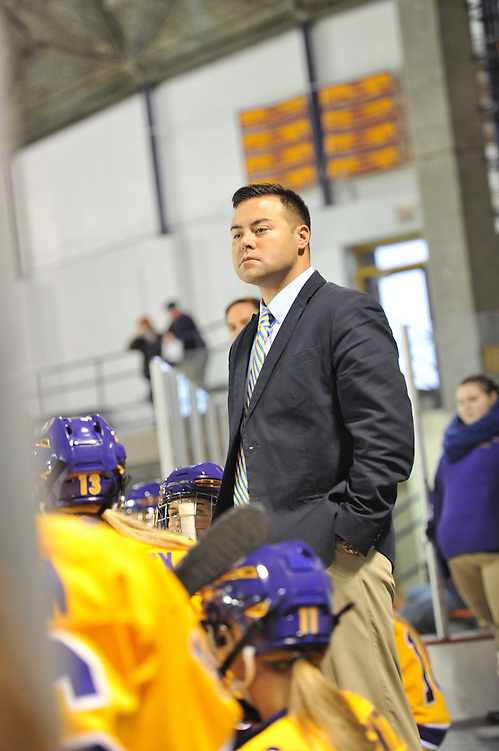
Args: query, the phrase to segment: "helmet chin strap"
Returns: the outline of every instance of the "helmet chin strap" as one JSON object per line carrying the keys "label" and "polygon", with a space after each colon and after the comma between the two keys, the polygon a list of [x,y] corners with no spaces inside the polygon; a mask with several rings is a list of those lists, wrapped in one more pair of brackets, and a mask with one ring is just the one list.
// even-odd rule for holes
{"label": "helmet chin strap", "polygon": [[188,501],[183,503],[179,502],[178,507],[178,511],[180,519],[180,525],[181,533],[183,536],[193,540],[197,540],[196,527],[196,506],[195,502]]}
{"label": "helmet chin strap", "polygon": [[266,616],[261,619],[253,622],[248,628],[243,636],[226,658],[220,668],[221,675],[224,676],[236,657],[248,646],[250,641],[264,628],[264,623]]}
{"label": "helmet chin strap", "polygon": [[244,665],[245,671],[244,679],[243,684],[245,688],[249,688],[254,678],[256,670],[255,665],[255,658],[256,650],[254,646],[250,645],[245,645],[242,650],[242,657]]}
{"label": "helmet chin strap", "polygon": [[278,607],[281,602],[277,602],[265,615],[251,624],[234,648],[227,657],[220,668],[220,672],[223,677],[239,653],[241,653],[260,632],[263,631],[269,618]]}
{"label": "helmet chin strap", "polygon": [[45,481],[38,491],[38,496],[35,500],[41,511],[45,512],[48,505],[45,501],[45,499],[49,494],[58,478],[66,466],[66,462],[61,459],[57,459],[50,473],[44,477]]}
{"label": "helmet chin strap", "polygon": [[244,675],[242,679],[236,678],[232,672],[230,674],[230,691],[238,700],[243,708],[245,716],[251,717],[251,722],[260,722],[261,719],[255,706],[250,692],[250,687],[254,679],[256,671],[255,660],[256,649],[251,645],[247,645],[242,648],[241,652],[244,668]]}

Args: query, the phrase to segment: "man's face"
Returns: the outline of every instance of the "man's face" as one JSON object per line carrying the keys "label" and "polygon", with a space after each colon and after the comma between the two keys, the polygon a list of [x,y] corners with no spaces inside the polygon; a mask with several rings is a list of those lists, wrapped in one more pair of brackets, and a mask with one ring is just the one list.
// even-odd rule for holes
{"label": "man's face", "polygon": [[265,292],[264,299],[266,303],[276,294],[310,265],[308,251],[309,229],[303,224],[294,225],[293,215],[283,206],[279,197],[274,195],[250,198],[240,203],[235,212],[231,227],[233,264],[238,277],[245,282],[256,285]]}
{"label": "man's face", "polygon": [[181,313],[179,308],[175,307],[171,307],[173,308],[168,308],[168,311],[167,311],[170,316],[171,320],[174,321],[178,318],[179,318]]}
{"label": "man's face", "polygon": [[250,320],[255,313],[258,314],[259,310],[250,302],[239,302],[232,305],[227,313],[226,322],[231,342],[233,342],[238,335]]}

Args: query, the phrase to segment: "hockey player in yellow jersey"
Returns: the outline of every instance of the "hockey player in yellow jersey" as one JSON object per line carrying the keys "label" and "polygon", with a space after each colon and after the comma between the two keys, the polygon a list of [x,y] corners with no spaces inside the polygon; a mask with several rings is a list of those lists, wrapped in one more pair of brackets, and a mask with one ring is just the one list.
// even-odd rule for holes
{"label": "hockey player in yellow jersey", "polygon": [[97,519],[56,514],[39,517],[40,557],[49,580],[52,597],[52,611],[48,626],[60,669],[55,685],[60,734],[64,746],[81,751],[159,751],[163,749],[216,751],[230,740],[240,709],[221,687],[205,643],[205,635],[187,614],[188,594],[174,574],[144,555],[142,544],[119,535]]}
{"label": "hockey player in yellow jersey", "polygon": [[[218,465],[210,461],[174,469],[162,483],[138,483],[127,496],[129,503],[121,508],[125,517],[112,510],[106,510],[102,516],[111,526],[123,534],[148,543],[158,549],[149,551],[150,556],[173,568],[209,527],[220,487],[223,469]],[[157,496],[154,505],[154,513],[146,515],[139,513],[146,507],[150,512],[149,499],[146,495],[153,486]],[[149,532],[144,529],[144,525],[162,530],[167,530],[169,534]]]}
{"label": "hockey player in yellow jersey", "polygon": [[395,641],[401,665],[403,685],[411,707],[419,732],[423,749],[438,749],[443,741],[451,721],[450,715],[443,695],[435,677],[427,650],[417,631],[394,610],[395,636]]}
{"label": "hockey player in yellow jersey", "polygon": [[37,491],[42,511],[58,511],[75,515],[89,515],[102,520],[124,536],[134,539],[148,546],[143,550],[162,567],[172,568],[195,543],[186,537],[169,533],[161,533],[123,512],[123,506],[128,479],[126,471],[126,450],[118,439],[115,431],[101,415],[70,417],[53,417],[44,424],[35,439],[35,461],[37,473]]}
{"label": "hockey player in yellow jersey", "polygon": [[[180,573],[179,566],[189,560],[189,553],[202,547],[165,531],[146,528],[142,522],[125,520],[117,510],[124,494],[126,453],[111,427],[98,415],[74,418],[56,417],[44,425],[36,439],[37,491],[47,513],[38,518],[40,558],[50,584],[52,611],[48,624],[57,659],[59,675],[55,685],[61,739],[65,747],[81,751],[154,751],[162,749],[216,751],[230,743],[240,712],[238,703],[225,690],[216,672],[211,652],[206,647],[206,634],[189,614],[189,598],[200,584],[211,580],[204,570],[201,579],[197,573],[207,556],[205,547],[194,560],[193,573],[186,564]],[[189,550],[174,573],[167,562],[156,558],[157,550],[176,544]],[[102,519],[114,519],[126,524],[121,535]],[[153,536],[157,549],[145,543],[141,531]]]}
{"label": "hockey player in yellow jersey", "polygon": [[[204,462],[175,469],[160,485],[159,497],[154,516],[153,527],[159,529],[168,531],[174,539],[183,539],[190,546],[205,533],[211,522],[212,512],[218,496],[223,470],[219,465],[211,462]],[[186,552],[173,550],[168,561],[174,566]]]}
{"label": "hockey player in yellow jersey", "polygon": [[288,541],[272,545],[264,545],[233,566],[228,572],[202,591],[204,623],[223,676],[232,693],[250,708],[246,718],[253,724],[239,732],[235,748],[251,751],[395,751],[406,751],[406,746],[396,735],[384,717],[380,716],[369,701],[350,692],[340,690],[323,676],[320,665],[338,617],[333,616],[330,580],[319,558],[307,544],[297,541]]}
{"label": "hockey player in yellow jersey", "polygon": [[222,467],[212,462],[204,462],[175,469],[160,486],[160,492],[153,526],[180,534],[189,539],[196,540],[207,530],[211,522],[213,512],[219,491],[223,474]]}
{"label": "hockey player in yellow jersey", "polygon": [[136,519],[151,527],[154,526],[154,517],[159,497],[161,481],[157,479],[152,481],[143,481],[135,483],[127,490],[125,499],[121,510],[124,514]]}

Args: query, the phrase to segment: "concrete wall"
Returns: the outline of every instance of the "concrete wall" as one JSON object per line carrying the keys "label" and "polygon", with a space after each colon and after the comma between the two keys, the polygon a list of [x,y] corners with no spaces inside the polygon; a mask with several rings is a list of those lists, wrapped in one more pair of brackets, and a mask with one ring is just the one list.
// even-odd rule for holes
{"label": "concrete wall", "polygon": [[[19,281],[27,304],[26,332],[37,366],[64,362],[124,348],[138,316],[148,312],[160,329],[167,325],[163,302],[175,296],[202,326],[208,327],[208,343],[221,346],[222,353],[212,364],[208,375],[215,383],[225,379],[228,339],[221,321],[226,305],[234,297],[254,292],[236,278],[231,262],[228,230],[232,213],[230,199],[234,190],[246,182],[237,113],[243,109],[270,104],[307,91],[305,49],[299,28],[159,85],[153,96],[160,170],[169,235],[160,235],[145,104],[141,94],[25,149],[15,158],[14,169],[19,208],[21,261],[25,276]],[[334,185],[334,205],[325,207],[318,188],[303,192],[313,216],[312,261],[324,276],[341,284],[354,284],[348,250],[353,245],[422,230],[414,164],[382,174]],[[312,29],[321,86],[385,70],[399,71],[403,66],[395,1],[385,0],[326,17]],[[415,207],[411,215],[404,218],[398,208],[407,204]]]}
{"label": "concrete wall", "polygon": [[474,637],[439,643],[428,644],[428,649],[436,677],[447,703],[453,722],[484,717],[486,713],[499,706],[499,683],[497,673],[497,662],[493,638]]}

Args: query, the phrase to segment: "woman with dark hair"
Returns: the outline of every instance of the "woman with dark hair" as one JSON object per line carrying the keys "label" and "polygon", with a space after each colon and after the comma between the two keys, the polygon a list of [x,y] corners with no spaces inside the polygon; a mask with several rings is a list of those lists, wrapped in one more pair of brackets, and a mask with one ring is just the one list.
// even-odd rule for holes
{"label": "woman with dark hair", "polygon": [[[436,474],[434,489],[430,497],[433,515],[428,524],[427,534],[447,564],[457,588],[471,610],[490,625],[495,637],[499,668],[499,386],[485,374],[467,376],[458,386],[456,392],[456,415],[444,433],[443,452]],[[499,724],[499,712],[491,712],[486,716],[491,721]]]}

